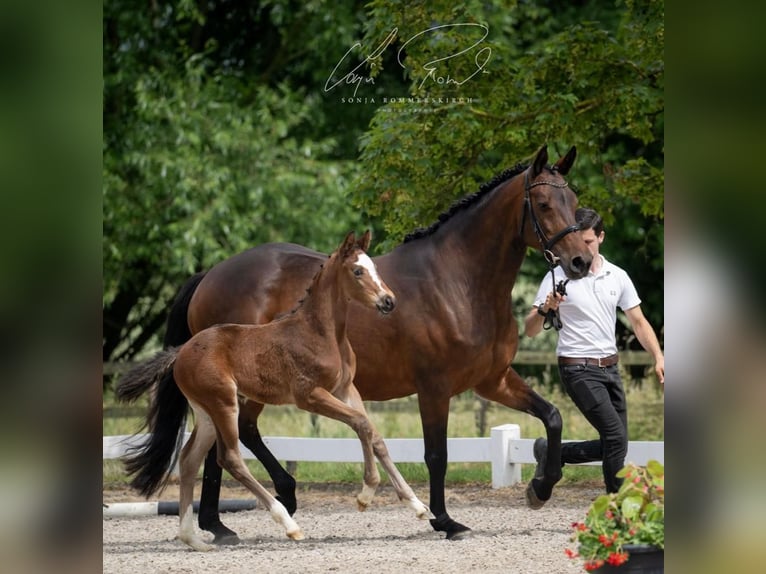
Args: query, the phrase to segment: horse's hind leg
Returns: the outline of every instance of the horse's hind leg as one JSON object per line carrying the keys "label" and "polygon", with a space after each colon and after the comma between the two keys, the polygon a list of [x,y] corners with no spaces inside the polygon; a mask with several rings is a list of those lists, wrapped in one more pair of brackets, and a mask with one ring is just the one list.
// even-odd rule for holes
{"label": "horse's hind leg", "polygon": [[196,423],[189,440],[183,449],[180,458],[179,532],[178,538],[196,550],[203,551],[211,550],[214,546],[206,543],[200,539],[194,531],[193,516],[193,491],[197,473],[206,453],[215,441],[215,430],[209,417],[199,409],[195,407],[195,417]]}
{"label": "horse's hind leg", "polygon": [[478,385],[474,390],[481,396],[517,410],[528,413],[540,419],[545,426],[547,437],[547,447],[542,477],[535,477],[529,482],[526,493],[528,505],[534,509],[540,509],[551,496],[553,487],[562,478],[561,461],[561,449],[562,419],[557,408],[531,389],[527,384],[513,369],[509,367],[504,377],[498,383]]}
{"label": "horse's hind leg", "polygon": [[283,526],[288,537],[295,540],[302,540],[304,536],[300,528],[290,515],[284,506],[278,501],[253,477],[242,458],[239,449],[238,422],[238,409],[235,401],[234,408],[227,408],[227,412],[211,413],[215,420],[218,443],[218,463],[255,495],[264,507],[268,509],[274,521]]}
{"label": "horse's hind leg", "polygon": [[296,487],[296,481],[281,465],[264,443],[257,426],[258,418],[265,405],[248,400],[245,404],[240,405],[239,424],[239,436],[242,443],[251,450],[268,473],[274,484],[274,488],[277,493],[276,499],[283,504],[291,516],[295,513],[297,506],[295,493]]}
{"label": "horse's hind leg", "polygon": [[214,534],[214,544],[238,544],[240,540],[236,533],[223,524],[220,519],[219,508],[220,492],[222,476],[222,470],[217,461],[218,457],[217,448],[211,447],[205,459],[202,482],[202,488],[198,518],[198,522],[200,529],[208,531]]}

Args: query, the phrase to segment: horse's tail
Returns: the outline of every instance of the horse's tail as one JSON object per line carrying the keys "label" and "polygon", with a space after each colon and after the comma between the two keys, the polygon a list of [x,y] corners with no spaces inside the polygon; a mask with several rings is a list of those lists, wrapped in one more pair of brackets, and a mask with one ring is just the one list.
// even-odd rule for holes
{"label": "horse's tail", "polygon": [[127,473],[134,476],[130,484],[147,498],[166,485],[171,469],[175,466],[183,439],[188,408],[188,401],[176,384],[173,374],[173,369],[178,349],[163,350],[153,358],[135,367],[122,377],[117,389],[118,396],[122,398],[138,396],[158,381],[156,395],[150,406],[145,425],[148,431],[147,437],[141,444],[129,449],[124,461]]}
{"label": "horse's tail", "polygon": [[189,329],[187,315],[190,302],[193,295],[197,287],[204,277],[207,272],[200,272],[188,279],[178,292],[171,307],[169,312],[163,344],[165,348],[175,347],[181,345],[191,338],[192,334]]}

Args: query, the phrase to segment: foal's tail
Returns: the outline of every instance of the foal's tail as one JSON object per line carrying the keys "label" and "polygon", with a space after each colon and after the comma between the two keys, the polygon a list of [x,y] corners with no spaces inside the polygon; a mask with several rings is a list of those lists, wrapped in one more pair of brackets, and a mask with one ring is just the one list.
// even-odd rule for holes
{"label": "foal's tail", "polygon": [[130,484],[143,495],[149,497],[167,484],[171,469],[175,466],[183,439],[189,403],[174,381],[173,370],[178,348],[160,352],[153,358],[133,368],[121,378],[117,387],[117,395],[120,400],[134,400],[152,386],[157,384],[157,391],[149,409],[145,426],[148,430],[147,438],[140,444],[130,449],[124,461],[128,475],[135,475]]}

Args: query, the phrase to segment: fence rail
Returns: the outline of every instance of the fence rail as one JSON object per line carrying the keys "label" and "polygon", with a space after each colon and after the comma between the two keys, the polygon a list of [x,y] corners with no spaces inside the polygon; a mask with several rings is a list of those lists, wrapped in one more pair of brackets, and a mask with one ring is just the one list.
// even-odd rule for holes
{"label": "fence rail", "polygon": [[[513,361],[513,365],[557,365],[557,357],[554,351],[536,351],[522,350],[517,353]],[[653,361],[651,355],[645,351],[621,351],[619,354],[621,363],[626,366],[645,366],[652,365]],[[103,374],[106,375],[118,374],[127,370],[138,362],[127,361],[125,362],[105,362],[103,365]]]}
{"label": "fence rail", "polygon": [[[500,488],[521,482],[521,464],[535,464],[532,448],[535,439],[521,439],[520,426],[516,424],[506,424],[491,428],[490,438],[447,438],[449,462],[490,462],[492,467],[492,488]],[[364,462],[359,439],[346,438],[263,437],[264,442],[278,460],[288,461],[331,462],[346,462],[355,463]],[[404,439],[385,439],[393,462],[424,463],[424,444],[421,438]],[[626,461],[641,465],[652,459],[664,463],[664,441],[630,441]],[[131,446],[139,444],[147,435],[103,436],[103,459],[121,458]],[[240,443],[240,451],[245,459],[257,459],[250,450]],[[191,433],[186,433],[185,442]],[[597,462],[588,465],[601,465]]]}

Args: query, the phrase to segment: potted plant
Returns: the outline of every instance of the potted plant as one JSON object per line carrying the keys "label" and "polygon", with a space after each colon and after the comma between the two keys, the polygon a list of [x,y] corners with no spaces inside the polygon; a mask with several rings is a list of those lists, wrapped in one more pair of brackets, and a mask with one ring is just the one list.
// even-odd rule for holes
{"label": "potted plant", "polygon": [[644,468],[630,463],[618,472],[618,476],[625,479],[618,493],[601,495],[592,502],[584,521],[571,524],[574,530],[571,540],[577,544],[577,550],[565,549],[570,558],[583,560],[586,570],[598,573],[612,572],[621,574],[634,573],[655,574],[664,572],[664,465],[652,459]]}

